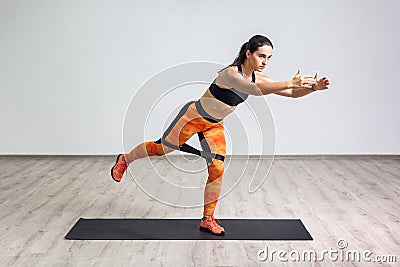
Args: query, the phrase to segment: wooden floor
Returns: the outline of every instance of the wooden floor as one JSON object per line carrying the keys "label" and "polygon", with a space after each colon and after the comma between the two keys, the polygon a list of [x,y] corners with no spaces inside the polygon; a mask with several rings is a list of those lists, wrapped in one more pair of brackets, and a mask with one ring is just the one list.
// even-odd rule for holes
{"label": "wooden floor", "polygon": [[[149,241],[70,241],[63,238],[80,217],[89,218],[201,218],[202,208],[181,208],[165,205],[144,194],[129,175],[120,183],[114,183],[110,177],[110,168],[114,162],[114,157],[104,156],[0,156],[0,266],[220,266],[294,266],[331,266],[375,266],[376,263],[349,261],[335,260],[335,254],[330,258],[326,253],[324,261],[292,261],[297,253],[313,250],[320,258],[324,250],[372,252],[371,259],[378,255],[396,256],[396,263],[384,263],[379,266],[400,266],[400,156],[351,156],[277,157],[274,161],[267,180],[255,194],[248,194],[248,180],[242,179],[226,197],[222,198],[217,206],[216,215],[223,222],[223,218],[299,218],[313,237],[313,241]],[[152,160],[157,167],[166,170],[170,174],[178,176],[186,175],[170,167],[168,161],[163,157]],[[138,176],[145,176],[151,166],[145,161],[137,162],[130,168]],[[258,257],[258,251],[265,249],[277,252],[263,262]],[[254,159],[250,159],[248,166],[244,171],[244,176],[251,176]],[[230,164],[233,169],[244,159],[230,158]],[[337,243],[339,239],[348,244],[347,248],[340,250]],[[280,256],[289,260],[285,263],[277,257],[280,250],[288,253]],[[268,163],[262,163],[260,168],[269,168]],[[229,181],[231,173],[224,176],[224,181]],[[202,183],[207,178],[204,172]],[[178,156],[177,160],[187,160]]]}

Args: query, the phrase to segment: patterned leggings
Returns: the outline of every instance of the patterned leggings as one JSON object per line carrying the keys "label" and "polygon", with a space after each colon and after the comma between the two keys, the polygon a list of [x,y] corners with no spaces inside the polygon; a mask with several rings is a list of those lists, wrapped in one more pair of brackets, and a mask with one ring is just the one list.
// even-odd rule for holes
{"label": "patterned leggings", "polygon": [[[224,158],[226,154],[226,145],[224,133],[223,121],[216,121],[209,117],[205,116],[199,102],[196,103],[192,102],[183,107],[163,136],[168,145],[160,140],[153,142],[144,142],[137,147],[144,146],[147,154],[142,156],[160,156],[182,147],[188,139],[197,133],[199,136],[201,146],[205,152],[210,152],[218,155],[214,158],[206,157],[208,165],[208,178],[205,189],[204,196],[204,216],[209,216],[213,215],[219,197],[222,184],[222,179],[224,171]],[[199,108],[201,112],[199,114]]]}

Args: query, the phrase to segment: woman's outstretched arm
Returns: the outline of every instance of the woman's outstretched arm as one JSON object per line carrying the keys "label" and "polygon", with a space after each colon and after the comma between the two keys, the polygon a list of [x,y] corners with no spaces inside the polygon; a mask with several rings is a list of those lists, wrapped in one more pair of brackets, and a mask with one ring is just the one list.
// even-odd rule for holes
{"label": "woman's outstretched arm", "polygon": [[247,94],[256,95],[265,95],[278,92],[283,90],[292,89],[298,89],[311,88],[314,83],[315,85],[315,80],[312,75],[300,76],[300,69],[297,73],[291,80],[285,81],[274,81],[270,78],[266,76],[258,75],[255,84],[245,78],[237,71],[232,68],[227,68],[221,72],[216,82],[221,85],[228,88],[234,88],[239,91]]}
{"label": "woman's outstretched arm", "polygon": [[[285,90],[280,91],[273,93],[275,94],[287,97],[297,98],[302,97],[311,93],[318,90],[323,90],[328,89],[330,84],[330,80],[326,77],[321,77],[323,78],[318,79],[318,72],[317,72],[314,77],[314,78],[316,82],[312,87],[308,88],[287,89]],[[266,76],[262,76],[259,78],[264,79],[268,79],[272,81],[271,77]]]}
{"label": "woman's outstretched arm", "polygon": [[[311,75],[300,76],[300,70],[298,70],[295,76],[291,80],[282,82],[276,82],[271,78],[267,76],[261,75],[257,78],[258,82],[255,83],[261,88],[263,95],[271,94],[272,93],[290,97],[296,97],[296,91],[312,92],[311,88],[316,84],[315,78]],[[286,83],[288,87],[280,90],[272,90],[268,87],[271,85],[278,85],[281,83]]]}

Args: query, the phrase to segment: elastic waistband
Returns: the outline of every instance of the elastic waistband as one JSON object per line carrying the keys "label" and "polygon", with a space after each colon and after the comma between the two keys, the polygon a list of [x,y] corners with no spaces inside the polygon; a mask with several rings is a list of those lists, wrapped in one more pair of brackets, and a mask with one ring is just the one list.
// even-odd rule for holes
{"label": "elastic waistband", "polygon": [[222,121],[222,119],[218,119],[213,117],[206,112],[203,108],[200,102],[200,100],[196,100],[198,101],[195,101],[195,105],[197,110],[202,117],[207,120],[213,123],[217,123],[221,121]]}

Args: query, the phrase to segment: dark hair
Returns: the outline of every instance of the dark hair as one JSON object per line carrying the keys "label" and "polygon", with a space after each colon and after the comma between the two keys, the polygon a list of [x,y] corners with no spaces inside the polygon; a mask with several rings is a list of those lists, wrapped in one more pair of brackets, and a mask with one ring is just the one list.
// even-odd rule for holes
{"label": "dark hair", "polygon": [[271,46],[271,48],[273,48],[273,44],[272,43],[267,37],[260,35],[254,35],[254,36],[250,38],[248,42],[244,43],[241,47],[239,52],[237,56],[233,62],[230,66],[237,66],[243,64],[246,58],[246,51],[250,49],[250,53],[253,53],[258,50],[258,48],[263,46],[266,45]]}

